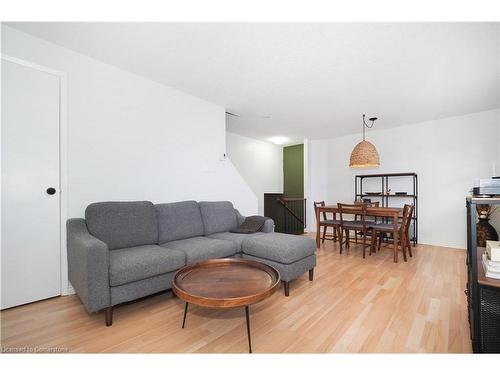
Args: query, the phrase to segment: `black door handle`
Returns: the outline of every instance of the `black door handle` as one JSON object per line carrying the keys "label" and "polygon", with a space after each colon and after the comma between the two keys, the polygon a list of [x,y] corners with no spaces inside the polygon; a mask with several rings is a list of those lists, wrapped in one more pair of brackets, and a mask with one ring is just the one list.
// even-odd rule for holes
{"label": "black door handle", "polygon": [[49,195],[54,195],[56,193],[56,189],[52,187],[48,187],[50,188],[47,188],[46,193]]}

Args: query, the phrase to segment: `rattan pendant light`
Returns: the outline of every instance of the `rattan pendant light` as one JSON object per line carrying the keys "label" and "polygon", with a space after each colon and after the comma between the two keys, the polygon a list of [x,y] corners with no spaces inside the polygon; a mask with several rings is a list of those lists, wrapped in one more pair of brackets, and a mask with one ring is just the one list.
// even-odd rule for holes
{"label": "rattan pendant light", "polygon": [[375,146],[371,143],[365,140],[365,127],[372,128],[378,117],[373,117],[368,120],[371,121],[371,125],[368,125],[365,121],[365,114],[363,114],[363,123],[362,127],[363,141],[359,142],[354,148],[351,154],[350,158],[350,162],[349,166],[352,168],[362,168],[379,167],[380,165],[379,155]]}

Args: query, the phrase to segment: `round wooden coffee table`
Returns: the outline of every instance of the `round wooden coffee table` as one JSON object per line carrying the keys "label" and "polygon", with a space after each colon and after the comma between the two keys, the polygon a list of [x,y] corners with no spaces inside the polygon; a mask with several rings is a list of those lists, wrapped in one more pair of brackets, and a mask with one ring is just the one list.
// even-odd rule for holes
{"label": "round wooden coffee table", "polygon": [[251,343],[249,313],[249,305],[256,303],[272,295],[280,287],[280,276],[278,271],[272,267],[256,261],[244,259],[224,258],[226,259],[214,259],[200,262],[180,269],[173,278],[172,291],[180,298],[185,301],[185,307],[182,328],[184,328],[189,303],[210,308],[228,308],[245,307],[248,339],[250,353],[252,352]]}

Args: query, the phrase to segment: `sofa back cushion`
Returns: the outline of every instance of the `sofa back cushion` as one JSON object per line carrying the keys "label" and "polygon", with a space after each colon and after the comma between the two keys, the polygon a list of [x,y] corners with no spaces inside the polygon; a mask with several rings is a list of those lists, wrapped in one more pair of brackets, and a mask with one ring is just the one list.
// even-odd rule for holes
{"label": "sofa back cushion", "polygon": [[132,201],[130,202],[101,202],[90,204],[85,211],[85,216],[89,232],[94,236],[106,243],[109,250],[143,245],[158,244],[158,225],[154,205],[148,201]]}
{"label": "sofa back cushion", "polygon": [[204,232],[204,228],[199,206],[196,201],[184,201],[182,202],[168,203],[155,205],[157,215],[159,231],[159,242],[160,244],[172,241],[184,239],[199,236],[203,236]]}
{"label": "sofa back cushion", "polygon": [[238,227],[237,215],[232,203],[228,201],[216,201],[214,202],[199,202],[199,205],[204,226],[204,234],[209,235],[214,233],[225,232],[232,230]]}

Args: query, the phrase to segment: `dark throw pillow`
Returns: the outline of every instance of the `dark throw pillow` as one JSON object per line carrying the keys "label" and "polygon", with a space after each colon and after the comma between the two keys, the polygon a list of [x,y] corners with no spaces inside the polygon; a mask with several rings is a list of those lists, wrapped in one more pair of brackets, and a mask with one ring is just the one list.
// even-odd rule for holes
{"label": "dark throw pillow", "polygon": [[244,222],[236,229],[230,231],[231,233],[235,233],[248,234],[255,233],[261,231],[267,218],[262,216],[250,216],[245,218]]}

